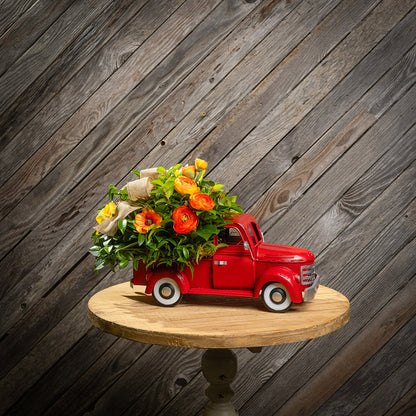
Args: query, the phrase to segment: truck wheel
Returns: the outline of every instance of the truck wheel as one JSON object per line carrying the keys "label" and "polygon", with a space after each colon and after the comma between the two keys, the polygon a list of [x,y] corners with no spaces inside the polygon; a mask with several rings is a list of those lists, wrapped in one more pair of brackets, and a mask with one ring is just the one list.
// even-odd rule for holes
{"label": "truck wheel", "polygon": [[182,300],[182,294],[179,287],[176,281],[170,278],[160,278],[155,284],[152,293],[154,298],[159,305],[166,306],[174,306]]}
{"label": "truck wheel", "polygon": [[262,294],[262,298],[263,302],[267,309],[273,312],[284,312],[289,309],[292,303],[290,295],[287,290],[281,283],[272,282],[267,284],[263,287]]}

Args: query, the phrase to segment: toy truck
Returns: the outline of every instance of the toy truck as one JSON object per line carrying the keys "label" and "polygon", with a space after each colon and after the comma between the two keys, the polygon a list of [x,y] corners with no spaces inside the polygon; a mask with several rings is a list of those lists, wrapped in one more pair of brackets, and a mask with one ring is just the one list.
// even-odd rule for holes
{"label": "toy truck", "polygon": [[284,312],[289,309],[292,303],[302,303],[313,299],[319,286],[319,277],[314,270],[314,254],[308,250],[296,247],[270,244],[266,244],[255,220],[250,214],[243,214],[233,219],[232,224],[227,225],[215,239],[213,244],[224,243],[228,246],[219,248],[212,257],[203,259],[194,266],[194,273],[187,266],[181,271],[174,268],[162,267],[146,270],[145,265],[141,263],[138,269],[133,271],[133,278],[130,283],[133,290],[144,290],[136,286],[146,285],[145,293],[153,296],[158,304],[164,306],[174,306],[180,302],[184,294],[198,294],[235,296],[257,298],[261,295],[263,303],[268,310],[275,312]]}

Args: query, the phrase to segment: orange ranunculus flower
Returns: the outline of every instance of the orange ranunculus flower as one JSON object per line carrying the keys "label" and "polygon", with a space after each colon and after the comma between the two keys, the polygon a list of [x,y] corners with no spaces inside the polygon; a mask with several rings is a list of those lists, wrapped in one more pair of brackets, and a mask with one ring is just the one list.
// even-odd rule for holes
{"label": "orange ranunculus flower", "polygon": [[195,166],[191,165],[192,166],[186,166],[182,167],[180,171],[182,175],[192,179],[194,179],[196,174],[196,170]]}
{"label": "orange ranunculus flower", "polygon": [[185,206],[180,206],[173,211],[172,217],[174,221],[173,227],[175,231],[180,234],[185,234],[190,232],[196,228],[199,220],[197,216],[189,207]]}
{"label": "orange ranunculus flower", "polygon": [[183,195],[188,194],[193,195],[191,194],[197,193],[201,190],[200,189],[195,182],[191,179],[187,177],[183,176],[180,176],[175,179],[174,186],[176,191]]}
{"label": "orange ranunculus flower", "polygon": [[199,170],[205,170],[207,168],[208,164],[207,162],[201,159],[196,159],[195,161],[195,165],[198,171]]}
{"label": "orange ranunculus flower", "polygon": [[112,201],[106,205],[98,214],[96,217],[96,220],[98,224],[102,223],[105,220],[111,217],[116,214],[117,210],[117,208],[114,202]]}
{"label": "orange ranunculus flower", "polygon": [[205,194],[198,193],[194,193],[196,194],[191,195],[189,199],[190,204],[194,209],[199,210],[210,210],[215,206],[215,202],[213,201],[211,197]]}
{"label": "orange ranunculus flower", "polygon": [[153,210],[149,208],[145,207],[141,213],[136,214],[135,221],[134,225],[137,231],[142,234],[146,234],[152,225],[156,225],[156,228],[160,227],[160,224],[163,218]]}

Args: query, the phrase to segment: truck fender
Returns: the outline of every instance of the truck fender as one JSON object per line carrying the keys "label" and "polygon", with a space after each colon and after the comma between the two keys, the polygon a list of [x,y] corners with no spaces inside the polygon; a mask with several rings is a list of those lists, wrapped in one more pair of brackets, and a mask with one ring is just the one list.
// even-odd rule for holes
{"label": "truck fender", "polygon": [[303,299],[302,298],[302,293],[299,289],[295,279],[297,279],[296,274],[292,272],[289,268],[282,266],[277,266],[268,269],[256,282],[254,290],[254,297],[258,297],[260,292],[265,284],[270,282],[274,282],[281,283],[288,291],[290,295],[291,299],[293,303],[301,303]]}
{"label": "truck fender", "polygon": [[189,281],[183,273],[174,269],[170,269],[164,268],[162,269],[158,269],[148,274],[148,281],[145,292],[147,294],[152,294],[154,286],[158,280],[164,277],[170,278],[176,281],[180,289],[182,294],[188,293],[190,286]]}

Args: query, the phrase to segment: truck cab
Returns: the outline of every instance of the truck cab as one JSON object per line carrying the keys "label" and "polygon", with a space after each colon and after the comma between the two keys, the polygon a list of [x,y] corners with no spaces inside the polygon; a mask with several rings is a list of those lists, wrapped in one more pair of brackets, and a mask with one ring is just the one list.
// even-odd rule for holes
{"label": "truck cab", "polygon": [[314,269],[314,254],[308,250],[296,247],[264,243],[262,234],[256,221],[250,214],[243,214],[234,218],[231,224],[227,225],[214,240],[214,244],[224,243],[228,246],[219,248],[212,257],[202,259],[199,263],[195,265],[193,274],[188,267],[181,271],[173,267],[162,267],[146,270],[145,265],[141,263],[138,270],[134,270],[131,285],[133,289],[138,290],[138,285],[146,285],[146,294],[152,294],[157,303],[163,306],[173,306],[180,302],[183,295],[189,293],[196,294],[234,296],[262,298],[264,304],[267,309],[274,312],[284,312],[289,309],[292,303],[300,303],[312,300],[319,286],[319,278]]}

